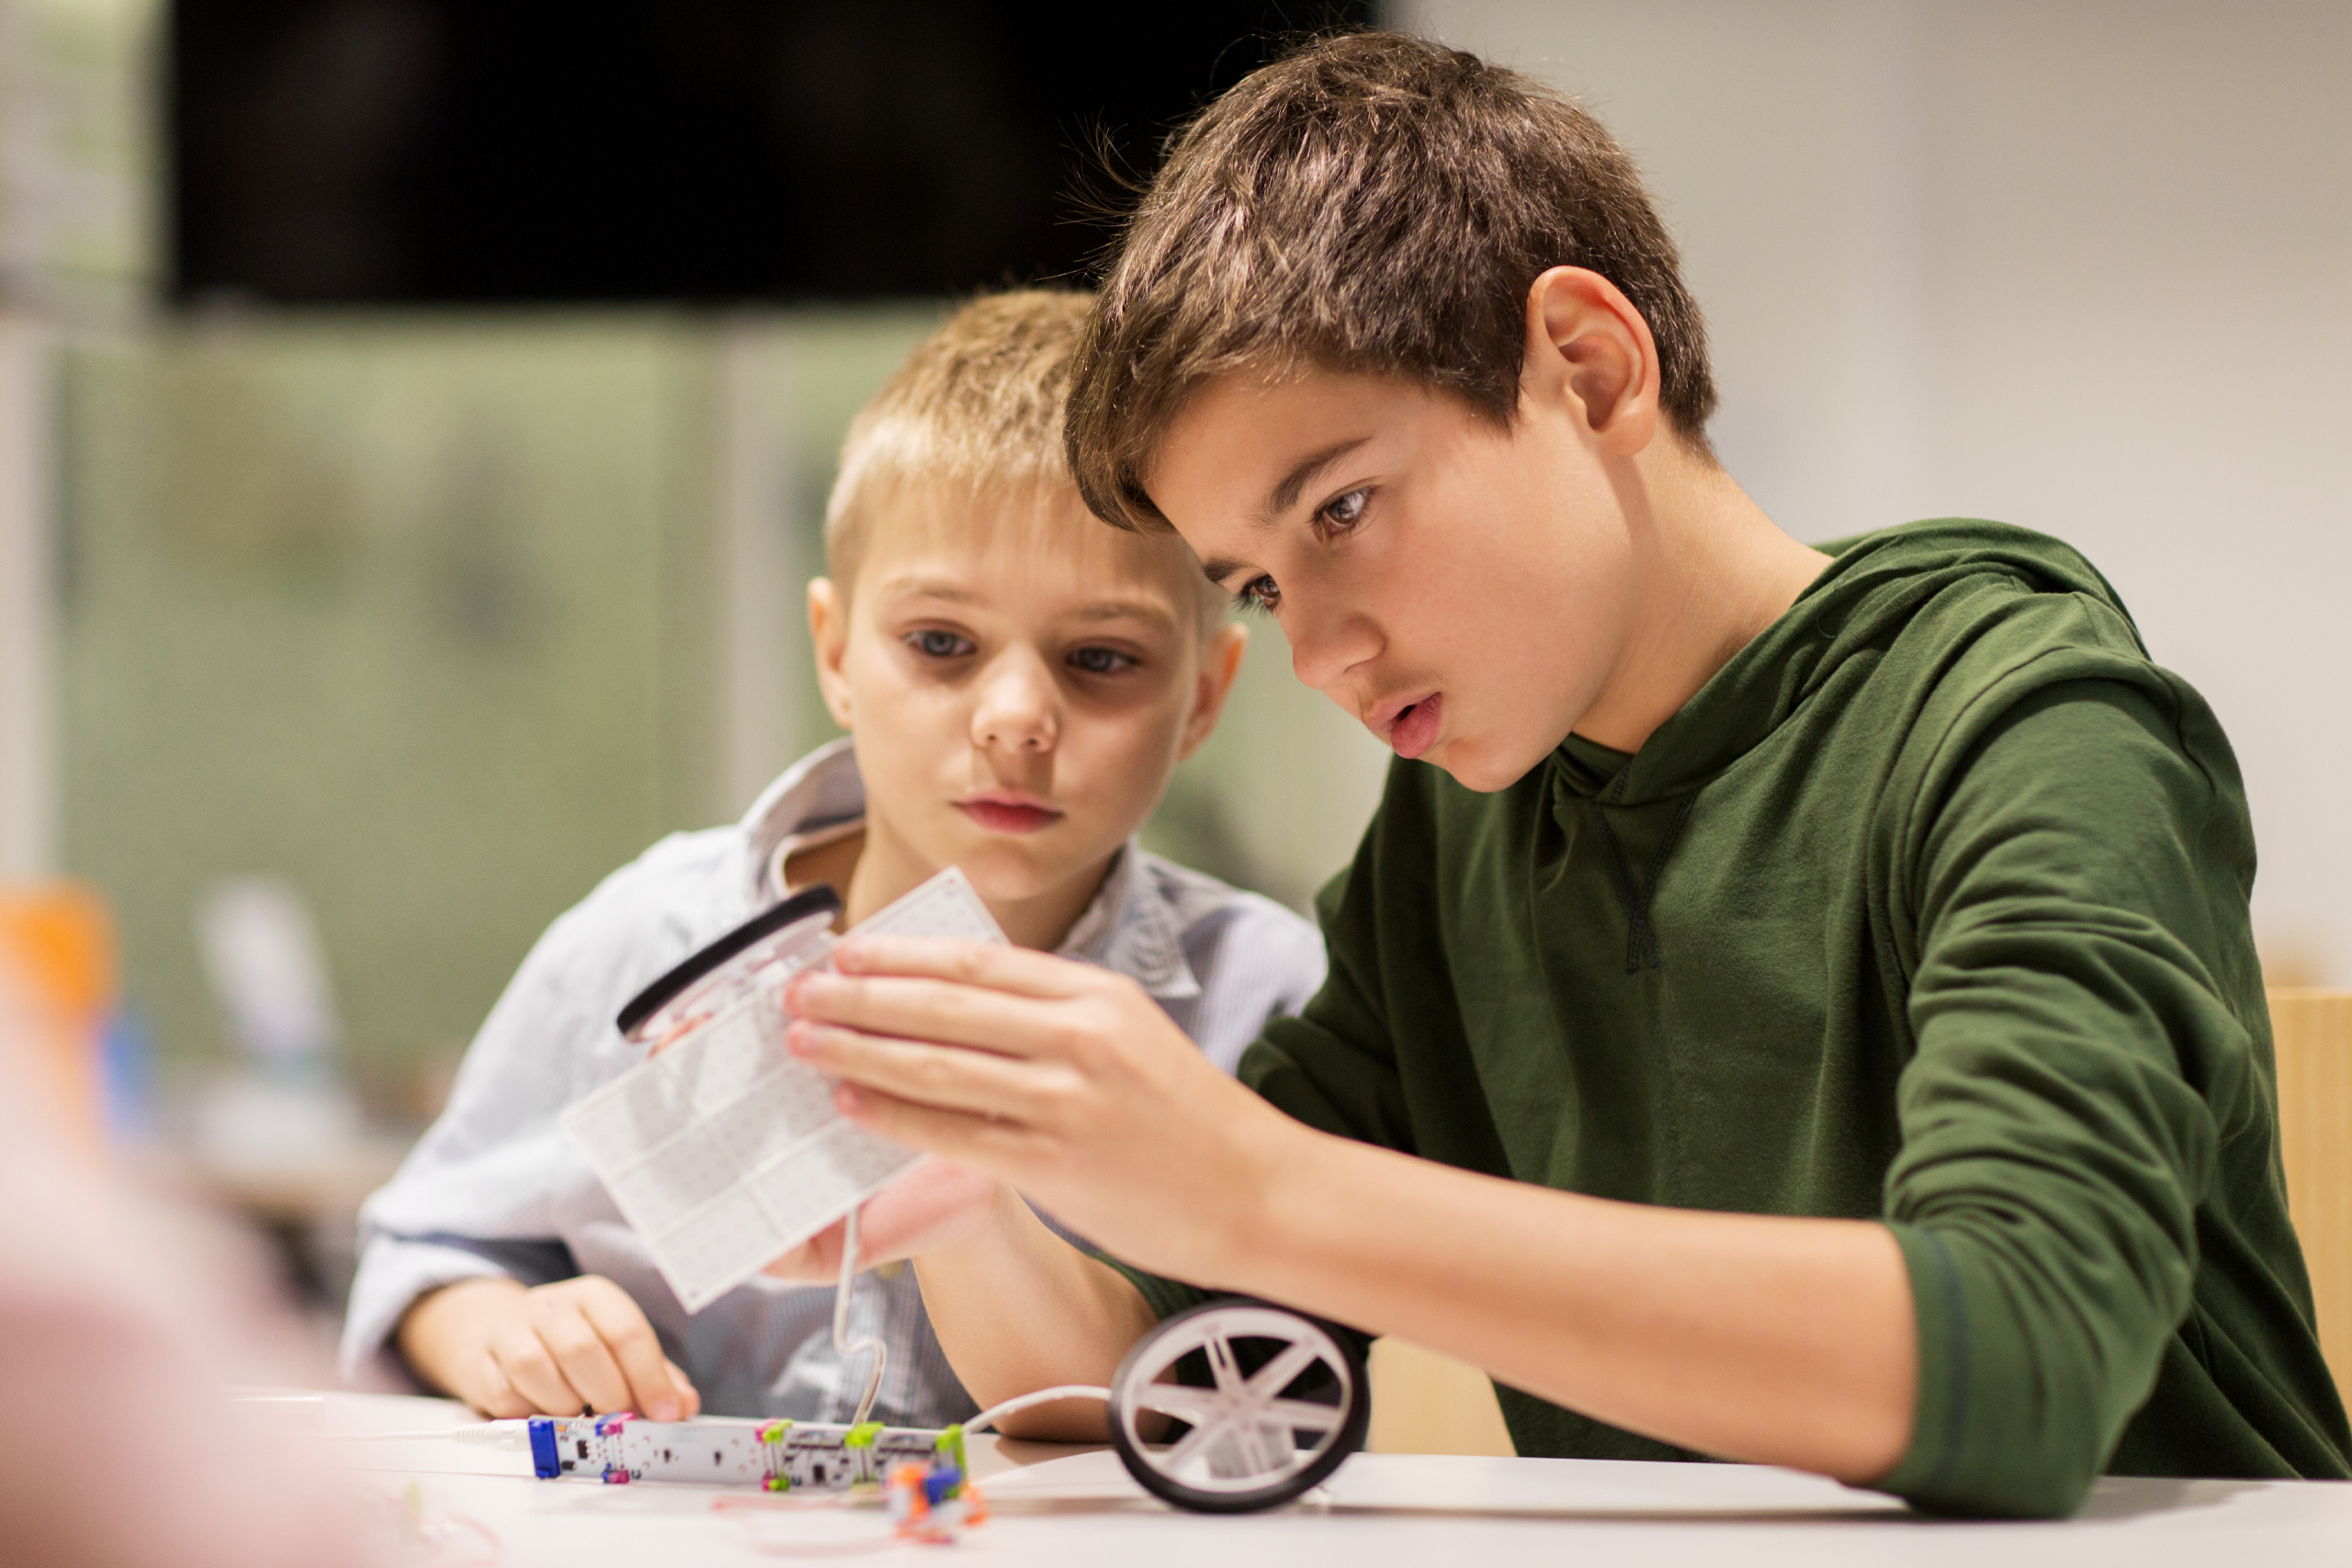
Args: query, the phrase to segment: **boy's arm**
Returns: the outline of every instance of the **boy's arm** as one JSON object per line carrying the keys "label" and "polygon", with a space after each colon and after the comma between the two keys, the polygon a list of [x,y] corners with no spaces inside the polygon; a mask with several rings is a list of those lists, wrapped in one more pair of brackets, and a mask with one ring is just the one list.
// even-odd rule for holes
{"label": "boy's arm", "polygon": [[[1134,1284],[1109,1265],[1085,1253],[1048,1228],[1011,1188],[999,1183],[987,1224],[972,1227],[956,1242],[919,1254],[915,1266],[934,1332],[957,1376],[980,1406],[1059,1383],[1109,1384],[1125,1353],[1156,1323],[1156,1314]],[[1102,1405],[1089,1400],[1044,1404],[1009,1416],[1001,1427],[1009,1435],[1069,1441],[1107,1440]]]}
{"label": "boy's arm", "polygon": [[632,1409],[693,1414],[700,1400],[684,1373],[666,1359],[643,1310],[615,1283],[582,1275],[554,1226],[560,1201],[558,1175],[579,1165],[557,1117],[598,1076],[627,1065],[609,1021],[613,990],[634,974],[617,953],[642,919],[630,867],[556,921],[534,946],[471,1043],[443,1111],[392,1179],[362,1208],[360,1264],[353,1284],[341,1355],[347,1376],[389,1343],[420,1380],[494,1416]]}
{"label": "boy's arm", "polygon": [[[862,1206],[860,1251],[868,1262],[912,1258],[933,1326],[966,1388],[982,1406],[1058,1382],[1107,1384],[1128,1348],[1160,1318],[1202,1298],[1199,1292],[1175,1280],[1129,1273],[1095,1257],[1044,1223],[1012,1189],[987,1176],[933,1159]],[[1287,910],[1260,912],[1243,905],[1232,919],[1207,926],[1203,946],[1187,953],[1227,1015],[1211,1033],[1193,1036],[1205,1057],[1218,1062],[1212,1038],[1230,1043],[1231,1012],[1237,1008],[1261,1028],[1296,1013],[1326,977],[1321,935]],[[1107,1435],[1100,1404],[1087,1400],[1036,1407],[1009,1416],[1002,1428],[1015,1436],[1101,1442]],[[767,1268],[771,1276],[831,1285],[839,1276],[843,1227],[836,1224]],[[1238,984],[1227,965],[1242,966]]]}
{"label": "boy's arm", "polygon": [[[812,1061],[856,1084],[844,1100],[867,1126],[1003,1177],[1120,1256],[1165,1274],[1261,1295],[1463,1356],[1519,1388],[1618,1426],[1719,1455],[1807,1467],[1954,1509],[2040,1514],[2073,1506],[2148,1388],[2194,1273],[2194,1206],[2212,1174],[2212,1103],[2256,1112],[2245,1033],[2203,958],[2243,939],[2243,813],[2154,705],[2110,684],[2019,710],[1980,735],[1928,806],[1914,1017],[1920,1050],[1899,1092],[1906,1146],[1890,1177],[1889,1224],[1694,1213],[1618,1204],[1453,1169],[1306,1128],[1196,1065],[1140,994],[1040,956],[880,942],[840,955],[847,974],[802,980],[797,1042]],[[918,1040],[980,1047],[942,1054]]]}
{"label": "boy's arm", "polygon": [[2222,1142],[2250,1134],[2267,1148],[2276,1130],[2246,1023],[2263,1006],[2246,908],[2254,846],[2233,759],[2201,700],[2140,670],[2135,680],[2072,680],[2015,698],[1926,781],[1912,832],[1920,922],[1908,1009],[1918,1046],[1896,1089],[1904,1143],[1888,1174],[1886,1214],[1903,1247],[1917,1309],[1922,1380],[1917,1432],[1887,1489],[1953,1511],[2060,1511],[2081,1497],[2154,1388],[2165,1347],[2188,1309],[2199,1257],[2199,1205],[2215,1193]]}
{"label": "boy's arm", "polygon": [[[1206,1065],[1144,993],[1123,979],[1035,953],[933,943],[875,942],[842,950],[845,965],[876,973],[804,976],[795,982],[795,1047],[823,1069],[867,1087],[842,1090],[843,1108],[874,1130],[999,1175],[1121,1257],[1161,1274],[1279,1301],[1374,1332],[1397,1334],[1480,1364],[1502,1381],[1623,1427],[1720,1454],[1869,1480],[1895,1464],[1910,1430],[1912,1317],[1901,1252],[1876,1224],[1700,1213],[1616,1203],[1456,1169],[1306,1127]],[[982,1048],[944,1053],[912,1042],[944,1040]],[[1077,1367],[1057,1357],[1050,1381],[1069,1381]]]}

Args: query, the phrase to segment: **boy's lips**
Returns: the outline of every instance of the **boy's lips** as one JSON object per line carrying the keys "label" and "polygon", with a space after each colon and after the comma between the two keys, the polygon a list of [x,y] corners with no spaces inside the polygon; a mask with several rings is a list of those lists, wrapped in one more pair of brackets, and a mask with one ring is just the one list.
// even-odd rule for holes
{"label": "boy's lips", "polygon": [[1396,699],[1382,703],[1370,716],[1369,727],[1385,739],[1399,756],[1411,761],[1425,752],[1437,738],[1442,722],[1442,693],[1430,693],[1416,698]]}
{"label": "boy's lips", "polygon": [[1057,820],[1065,814],[1034,795],[1023,792],[1002,791],[983,791],[960,798],[953,803],[979,826],[990,831],[1017,834],[1035,831]]}

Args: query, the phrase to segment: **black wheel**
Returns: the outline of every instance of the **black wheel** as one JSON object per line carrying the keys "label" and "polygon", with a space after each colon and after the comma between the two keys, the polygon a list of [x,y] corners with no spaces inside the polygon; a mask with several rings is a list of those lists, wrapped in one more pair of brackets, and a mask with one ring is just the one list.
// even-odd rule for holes
{"label": "black wheel", "polygon": [[[1283,1308],[1247,1300],[1225,1300],[1196,1306],[1165,1320],[1129,1352],[1114,1379],[1109,1419],[1113,1443],[1128,1472],[1149,1492],[1174,1505],[1193,1511],[1236,1513],[1267,1509],[1295,1498],[1329,1477],[1364,1440],[1371,1409],[1364,1365],[1347,1340],[1326,1325]],[[1139,1427],[1152,1414],[1177,1423],[1165,1441],[1146,1443]]]}

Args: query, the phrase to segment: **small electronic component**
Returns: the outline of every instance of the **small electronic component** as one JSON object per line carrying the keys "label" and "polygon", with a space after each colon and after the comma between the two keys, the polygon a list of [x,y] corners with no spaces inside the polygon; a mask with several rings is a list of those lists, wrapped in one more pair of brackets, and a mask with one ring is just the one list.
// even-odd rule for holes
{"label": "small electronic component", "polygon": [[989,1514],[984,1497],[958,1466],[942,1461],[927,1467],[911,1463],[896,1466],[886,1482],[888,1508],[899,1538],[934,1544],[951,1543],[966,1529],[986,1522]]}
{"label": "small electronic component", "polygon": [[580,1477],[617,1484],[646,1481],[759,1485],[770,1491],[840,1491],[883,1484],[897,1470],[912,1463],[922,1472],[967,1473],[962,1426],[939,1429],[891,1427],[877,1422],[848,1424],[720,1418],[662,1422],[619,1415],[530,1418],[528,1431],[535,1472],[543,1479]]}

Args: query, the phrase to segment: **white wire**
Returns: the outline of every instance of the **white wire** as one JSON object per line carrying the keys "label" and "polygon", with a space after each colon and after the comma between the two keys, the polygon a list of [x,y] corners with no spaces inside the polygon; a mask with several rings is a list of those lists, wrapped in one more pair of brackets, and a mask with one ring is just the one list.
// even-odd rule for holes
{"label": "white wire", "polygon": [[873,1368],[850,1425],[865,1423],[877,1398],[888,1363],[887,1343],[879,1336],[868,1336],[852,1343],[848,1337],[851,1294],[856,1271],[860,1207],[854,1206],[846,1213],[841,1269],[837,1286],[832,1325],[832,1344],[845,1369],[854,1357],[870,1348],[874,1357]]}
{"label": "white wire", "polygon": [[1057,1385],[1006,1400],[989,1407],[962,1424],[966,1434],[974,1434],[993,1424],[1001,1417],[1035,1405],[1069,1398],[1089,1398],[1108,1401],[1113,1397],[1110,1388],[1095,1385]]}
{"label": "white wire", "polygon": [[[848,1338],[850,1292],[857,1271],[859,1209],[853,1206],[845,1219],[840,1279],[837,1285],[832,1333],[834,1348],[844,1362],[864,1350],[872,1349],[876,1362],[851,1425],[864,1424],[876,1402],[887,1365],[887,1346],[880,1337],[870,1336],[852,1343]],[[967,1434],[977,1433],[1001,1417],[1035,1405],[1074,1396],[1110,1400],[1110,1389],[1094,1385],[1058,1385],[999,1403],[962,1424]]]}
{"label": "white wire", "polygon": [[505,1449],[521,1449],[528,1446],[527,1418],[483,1422],[434,1430],[379,1432],[352,1432],[311,1434],[326,1441],[451,1440],[472,1446]]}

